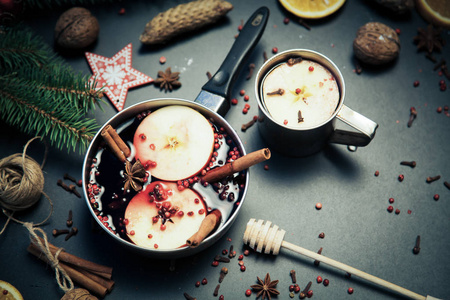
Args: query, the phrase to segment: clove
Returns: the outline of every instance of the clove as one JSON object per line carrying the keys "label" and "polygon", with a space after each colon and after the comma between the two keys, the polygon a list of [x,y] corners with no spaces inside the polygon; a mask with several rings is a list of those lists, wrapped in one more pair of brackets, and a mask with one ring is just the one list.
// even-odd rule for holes
{"label": "clove", "polygon": [[254,63],[251,63],[251,65],[250,63],[248,67],[249,71],[249,72],[246,78],[248,81],[253,75],[254,71],[255,67],[256,67]]}
{"label": "clove", "polygon": [[70,192],[70,190],[69,186],[67,186],[60,178],[57,182],[57,185],[60,186],[65,190]]}
{"label": "clove", "polygon": [[73,227],[67,235],[66,234],[65,241],[66,241],[70,239],[70,238],[78,233],[78,231],[77,227]]}
{"label": "clove", "polygon": [[268,57],[266,51],[263,52],[263,57],[265,63],[268,59]]}
{"label": "clove", "polygon": [[449,190],[450,188],[450,183],[446,181],[444,182],[444,186],[446,186]]}
{"label": "clove", "polygon": [[219,283],[223,283],[222,282],[224,278],[228,272],[228,269],[226,267],[222,267],[221,272],[220,270]]}
{"label": "clove", "polygon": [[414,161],[401,161],[400,163],[401,165],[410,166],[411,168],[415,168],[416,166],[416,162]]}
{"label": "clove", "polygon": [[230,247],[228,256],[230,259],[235,257],[236,255],[236,251],[234,251],[234,247],[232,244]]}
{"label": "clove", "polygon": [[196,298],[191,296],[187,293],[186,292],[183,294],[186,300],[198,300]]}
{"label": "clove", "polygon": [[296,278],[296,274],[295,270],[292,269],[290,272],[291,280],[292,278],[292,283],[296,284],[295,283],[297,282]]}
{"label": "clove", "polygon": [[[321,261],[315,260],[314,263],[316,266],[319,266],[320,262]],[[319,254],[323,253],[322,252],[322,248],[323,250],[322,246],[317,252]]]}
{"label": "clove", "polygon": [[311,30],[311,28],[303,19],[299,18],[298,20],[299,24],[306,28],[307,30]]}
{"label": "clove", "polygon": [[212,74],[208,71],[207,70],[206,74],[209,81],[212,77]]}
{"label": "clove", "polygon": [[218,293],[220,288],[220,284],[218,284],[215,289],[213,293],[214,296],[218,296]]}
{"label": "clove", "polygon": [[445,59],[442,59],[441,61],[434,66],[433,70],[435,71],[441,68],[446,65],[446,63]]}
{"label": "clove", "polygon": [[280,96],[284,94],[285,90],[284,92],[284,89],[278,88],[280,89],[270,92],[269,92],[265,94],[269,96],[274,95],[280,95]]}
{"label": "clove", "polygon": [[413,122],[417,116],[417,109],[416,111],[415,107],[411,107],[410,110],[410,116],[409,120],[407,124],[408,127],[411,127]]}
{"label": "clove", "polygon": [[53,229],[52,234],[52,235],[56,237],[57,236],[61,235],[62,234],[68,234],[69,232],[69,230],[67,229]]}
{"label": "clove", "polygon": [[430,177],[430,176],[426,178],[426,182],[429,183],[439,180],[441,177],[440,175],[436,175],[438,176]]}
{"label": "clove", "polygon": [[65,173],[63,177],[65,180],[69,180],[75,183],[78,181],[73,177],[71,176],[67,173]]}
{"label": "clove", "polygon": [[298,112],[298,123],[300,123],[304,121],[304,117],[303,119],[301,111],[300,109]]}
{"label": "clove", "polygon": [[230,262],[230,259],[226,257],[218,255],[216,255],[214,259],[216,261],[228,263]]}
{"label": "clove", "polygon": [[299,297],[301,298],[299,299],[304,299],[307,295],[307,294],[311,287],[312,283],[311,280],[306,286],[304,290],[301,291]]}
{"label": "clove", "polygon": [[81,197],[80,193],[76,190],[76,185],[71,184],[70,186],[69,184],[69,191],[76,195],[78,198],[82,198]]}
{"label": "clove", "polygon": [[292,66],[298,63],[302,62],[303,58],[301,57],[294,57],[296,58],[292,58],[288,59],[287,64],[288,66]]}
{"label": "clove", "polygon": [[420,236],[419,234],[416,238],[415,247],[414,245],[413,252],[415,254],[419,254],[420,250]]}
{"label": "clove", "polygon": [[66,220],[66,224],[69,228],[70,227],[73,225],[72,214],[72,210],[69,210],[68,217],[67,222]]}
{"label": "clove", "polygon": [[241,130],[244,132],[249,128],[255,124],[256,122],[256,121],[254,117],[252,120],[247,123],[246,123],[241,126]]}

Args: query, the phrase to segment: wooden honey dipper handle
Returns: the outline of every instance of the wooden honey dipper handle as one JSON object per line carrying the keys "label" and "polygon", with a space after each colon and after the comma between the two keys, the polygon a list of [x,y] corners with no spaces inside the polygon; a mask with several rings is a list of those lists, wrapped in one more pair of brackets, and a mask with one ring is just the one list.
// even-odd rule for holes
{"label": "wooden honey dipper handle", "polygon": [[326,264],[349,273],[386,288],[413,299],[422,300],[429,300],[438,299],[431,296],[423,296],[367,273],[317,253],[296,245],[283,241],[285,233],[286,232],[275,225],[271,227],[272,223],[268,221],[264,224],[263,220],[250,219],[245,230],[243,241],[258,252],[277,255],[281,247],[288,249]]}

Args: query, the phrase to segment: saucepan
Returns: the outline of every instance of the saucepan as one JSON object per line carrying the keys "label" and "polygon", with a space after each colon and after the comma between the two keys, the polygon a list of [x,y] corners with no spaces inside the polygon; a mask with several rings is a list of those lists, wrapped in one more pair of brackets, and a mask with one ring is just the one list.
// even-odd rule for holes
{"label": "saucepan", "polygon": [[[158,207],[151,217],[155,217],[157,221],[162,223],[158,238],[163,243],[175,240],[178,236],[169,230],[180,213],[185,216],[179,219],[186,220],[200,214],[208,215],[216,210],[220,211],[220,225],[194,248],[185,244],[173,247],[160,247],[152,241],[158,237],[149,234],[139,240],[130,223],[129,216],[143,213],[141,206],[136,205],[131,209],[131,203],[138,203],[133,193],[129,194],[130,187],[140,181],[133,181],[133,170],[135,166],[130,163],[119,165],[121,170],[113,169],[113,165],[120,163],[106,146],[103,134],[107,128],[112,128],[126,144],[130,146],[130,157],[133,158],[139,152],[138,146],[134,147],[137,138],[143,141],[147,138],[144,134],[137,134],[137,130],[152,113],[155,124],[164,123],[165,117],[155,118],[158,111],[174,109],[193,110],[203,116],[215,130],[213,160],[208,164],[213,168],[212,162],[220,164],[225,163],[231,154],[242,156],[246,154],[243,144],[234,129],[224,118],[230,107],[229,92],[242,66],[263,34],[269,15],[269,10],[265,7],[259,7],[246,23],[219,69],[211,79],[203,86],[201,91],[194,101],[175,98],[163,98],[146,100],[125,109],[114,116],[103,125],[90,144],[83,165],[83,178],[84,196],[91,214],[102,229],[118,243],[132,250],[154,257],[171,259],[193,255],[209,247],[224,235],[236,219],[245,201],[249,180],[248,170],[242,170],[228,186],[224,181],[214,184],[204,184],[195,176],[181,180],[167,179],[174,188],[164,190],[164,184],[153,186],[152,161],[142,162],[145,168],[150,167],[149,185],[140,191],[145,194],[144,207],[147,200],[166,196],[159,188],[172,196],[183,190],[190,188],[193,182],[199,189],[199,196],[203,200],[209,198],[212,202],[206,201],[202,208],[188,208],[184,211],[179,211],[177,206]],[[188,226],[180,225],[179,231],[187,230]],[[151,226],[151,218],[145,226]],[[203,202],[196,198],[194,203]],[[129,186],[123,184],[126,178]],[[137,222],[142,219],[136,218],[132,220]],[[148,187],[152,193],[145,192]],[[176,112],[168,113],[173,116]],[[178,171],[185,167],[178,167]],[[215,149],[217,145],[221,149]]]}

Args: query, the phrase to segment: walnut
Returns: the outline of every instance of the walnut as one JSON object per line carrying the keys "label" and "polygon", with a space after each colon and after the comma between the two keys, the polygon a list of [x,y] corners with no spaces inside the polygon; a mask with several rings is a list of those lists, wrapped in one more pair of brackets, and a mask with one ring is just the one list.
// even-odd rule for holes
{"label": "walnut", "polygon": [[358,29],[353,45],[353,49],[356,57],[363,62],[372,65],[380,65],[392,61],[398,56],[400,48],[400,40],[395,30],[379,22],[369,22]]}
{"label": "walnut", "polygon": [[71,49],[79,49],[84,48],[92,44],[97,39],[99,32],[99,24],[97,19],[93,16],[89,10],[81,7],[74,7],[64,12],[57,21],[55,28],[55,41],[58,46]]}

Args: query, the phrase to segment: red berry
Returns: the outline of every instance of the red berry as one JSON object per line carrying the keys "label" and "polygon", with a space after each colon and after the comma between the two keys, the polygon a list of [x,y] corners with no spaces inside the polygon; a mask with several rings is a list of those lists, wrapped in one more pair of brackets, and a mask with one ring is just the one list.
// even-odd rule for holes
{"label": "red berry", "polygon": [[264,170],[267,170],[265,171],[269,170],[269,167],[266,163],[264,166]]}
{"label": "red berry", "polygon": [[245,294],[247,297],[251,296],[252,292],[252,290],[251,289],[247,289],[245,292]]}
{"label": "red berry", "polygon": [[220,295],[219,298],[219,300],[224,300],[224,296],[222,295]]}
{"label": "red berry", "polygon": [[313,290],[309,290],[307,293],[307,297],[310,298],[313,296]]}
{"label": "red berry", "polygon": [[442,107],[438,107],[437,110],[438,113],[441,113],[442,111]]}
{"label": "red berry", "polygon": [[298,284],[295,284],[294,287],[294,292],[298,293],[300,290],[300,288]]}
{"label": "red berry", "polygon": [[251,253],[250,252],[247,248],[245,251],[244,249],[244,255],[247,256]]}
{"label": "red berry", "polygon": [[353,288],[348,288],[348,292],[349,294],[353,294],[354,291]]}
{"label": "red berry", "polygon": [[250,105],[249,104],[245,104],[244,108],[249,109],[250,109]]}
{"label": "red berry", "polygon": [[401,31],[399,28],[396,28],[395,31],[398,35],[402,32]]}
{"label": "red berry", "polygon": [[166,225],[162,224],[160,227],[161,231],[164,231],[166,229]]}
{"label": "red berry", "polygon": [[404,179],[404,176],[405,175],[401,174],[398,176],[398,179],[401,183]]}
{"label": "red berry", "polygon": [[245,265],[241,265],[243,266],[240,266],[240,269],[243,273],[246,269]]}
{"label": "red berry", "polygon": [[165,58],[167,57],[161,56],[159,60],[160,63],[163,64],[165,63],[167,59]]}
{"label": "red berry", "polygon": [[288,120],[284,120],[283,124],[286,125],[288,124]]}
{"label": "red berry", "polygon": [[231,101],[232,106],[233,105],[237,105],[238,104],[238,100],[235,98],[234,97]]}
{"label": "red berry", "polygon": [[275,46],[272,50],[272,51],[275,55],[278,51],[278,48],[276,47]]}
{"label": "red berry", "polygon": [[241,90],[240,91],[240,95],[243,96],[245,95],[245,90],[243,89]]}
{"label": "red berry", "polygon": [[243,260],[244,256],[241,254],[240,256],[239,254],[238,260]]}
{"label": "red berry", "polygon": [[294,285],[290,285],[289,288],[290,293],[291,292],[294,291]]}
{"label": "red berry", "polygon": [[418,87],[420,84],[421,83],[417,80],[415,81],[414,81],[413,85],[414,87]]}
{"label": "red berry", "polygon": [[200,281],[197,281],[195,284],[196,287],[199,287],[201,283]]}
{"label": "red berry", "polygon": [[389,198],[389,203],[392,203],[390,204],[394,203],[394,198]]}
{"label": "red berry", "polygon": [[244,101],[249,101],[249,96],[247,95],[244,96]]}
{"label": "red berry", "polygon": [[391,213],[393,210],[393,206],[388,206],[387,211]]}
{"label": "red berry", "polygon": [[301,93],[301,89],[299,88],[298,88],[295,90],[296,94],[300,94]]}
{"label": "red berry", "polygon": [[283,24],[287,24],[291,21],[290,20],[287,16],[286,18],[284,18],[283,22],[285,23]]}
{"label": "red berry", "polygon": [[328,286],[329,284],[329,280],[328,279],[324,279],[323,284],[324,286]]}
{"label": "red berry", "polygon": [[242,110],[243,114],[247,114],[248,113],[248,109],[246,108],[245,108]]}
{"label": "red berry", "polygon": [[317,283],[322,283],[323,280],[321,276],[317,276]]}
{"label": "red berry", "polygon": [[314,71],[314,67],[312,66],[311,66],[307,69],[311,72]]}
{"label": "red berry", "polygon": [[238,31],[241,31],[243,28],[243,26],[241,25],[238,26]]}
{"label": "red berry", "polygon": [[398,210],[397,208],[395,211],[395,215],[396,213],[398,215],[400,212],[399,208]]}
{"label": "red berry", "polygon": [[201,282],[203,285],[206,285],[208,282],[206,278],[203,278]]}
{"label": "red berry", "polygon": [[440,89],[441,91],[445,91],[446,89],[446,84],[442,84],[444,85],[440,85]]}
{"label": "red berry", "polygon": [[120,16],[121,15],[124,15],[126,11],[125,12],[125,8],[121,8],[119,11]]}
{"label": "red berry", "polygon": [[438,201],[440,197],[439,194],[435,194],[433,197],[433,199],[437,201],[437,199]]}
{"label": "red berry", "polygon": [[317,202],[315,206],[317,210],[320,210],[322,207],[322,205],[319,201],[318,204]]}
{"label": "red berry", "polygon": [[214,260],[212,263],[212,266],[217,267],[219,265],[219,261]]}

